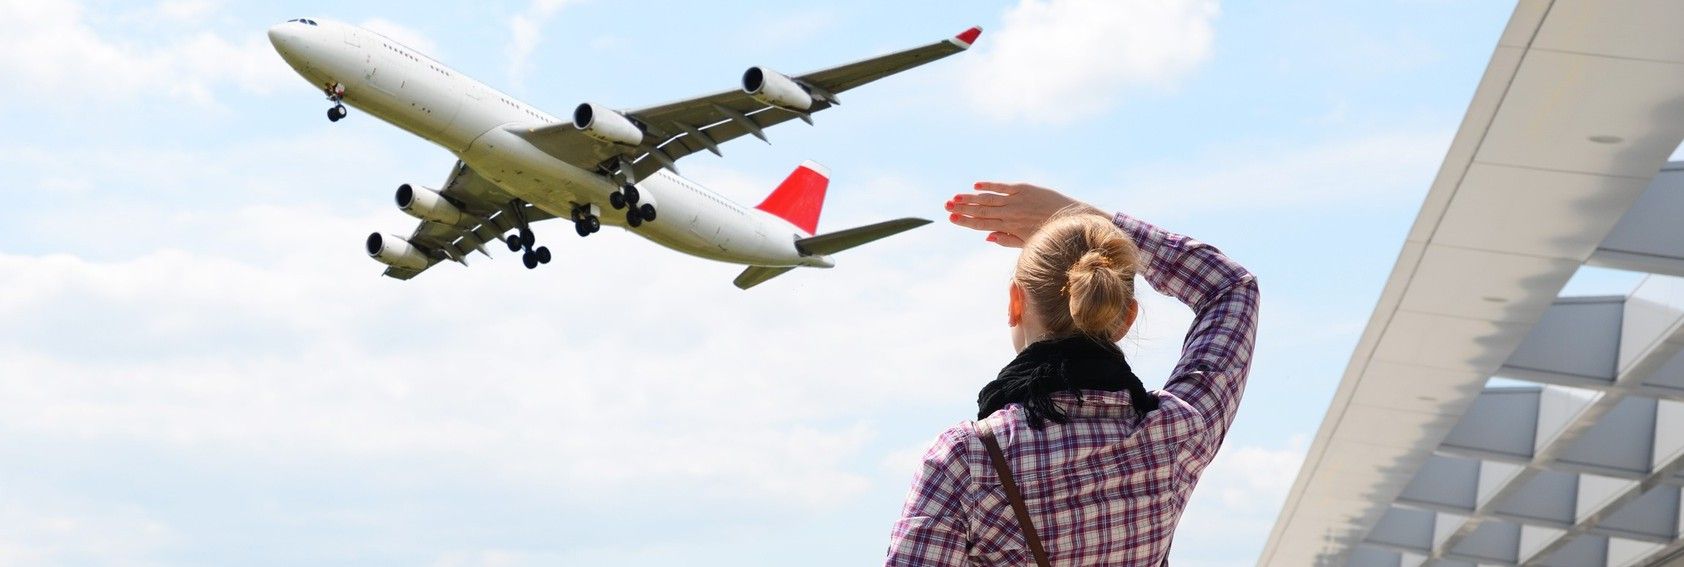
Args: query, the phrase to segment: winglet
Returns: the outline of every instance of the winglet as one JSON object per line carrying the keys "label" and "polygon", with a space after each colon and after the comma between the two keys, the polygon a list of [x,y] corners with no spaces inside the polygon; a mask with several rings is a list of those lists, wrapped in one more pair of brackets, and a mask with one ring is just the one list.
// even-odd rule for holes
{"label": "winglet", "polygon": [[974,26],[954,36],[953,41],[958,44],[963,48],[969,48],[978,39],[983,29],[979,26]]}

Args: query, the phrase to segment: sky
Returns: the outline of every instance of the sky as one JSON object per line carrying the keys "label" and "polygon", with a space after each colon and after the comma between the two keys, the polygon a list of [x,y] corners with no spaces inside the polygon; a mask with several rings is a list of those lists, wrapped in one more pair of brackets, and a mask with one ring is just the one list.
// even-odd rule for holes
{"label": "sky", "polygon": [[[978,23],[986,30],[972,51],[848,92],[841,107],[769,131],[770,145],[746,138],[679,163],[684,174],[740,202],[754,203],[805,158],[828,165],[833,179],[820,231],[909,215],[941,219],[943,201],[979,180],[1036,182],[1214,244],[1257,274],[1264,299],[1255,366],[1237,421],[1179,525],[1171,559],[1177,565],[1249,565],[1255,560],[1514,3],[1437,0],[1226,2],[1211,0],[1023,0],[953,3],[515,1],[491,2],[101,2],[0,0],[0,191],[0,547],[0,565],[555,565],[861,565],[879,563],[919,455],[941,430],[974,416],[975,391],[1012,357],[1004,321],[1005,285],[1015,254],[943,222],[839,255],[835,270],[799,270],[744,293],[729,283],[740,268],[676,254],[614,228],[581,241],[564,223],[534,227],[557,261],[530,272],[506,251],[402,282],[385,278],[360,247],[369,231],[407,233],[415,223],[390,200],[402,182],[438,187],[456,158],[362,112],[329,124],[321,95],[280,61],[263,34],[268,25],[304,16],[365,25],[557,116],[584,100],[626,109],[731,88],[744,68],[762,64],[790,75],[941,39]],[[1162,385],[1191,314],[1171,299],[1145,292],[1143,318],[1123,344],[1149,388]],[[1586,268],[1566,293],[1623,293],[1637,281],[1632,274]]]}

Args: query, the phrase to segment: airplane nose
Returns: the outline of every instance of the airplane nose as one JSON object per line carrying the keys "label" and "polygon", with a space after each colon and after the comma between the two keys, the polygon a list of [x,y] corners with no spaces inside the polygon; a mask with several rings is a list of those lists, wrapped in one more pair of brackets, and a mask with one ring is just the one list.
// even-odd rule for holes
{"label": "airplane nose", "polygon": [[285,53],[293,49],[298,45],[300,33],[296,24],[289,22],[273,26],[267,30],[267,34],[272,45],[279,51]]}

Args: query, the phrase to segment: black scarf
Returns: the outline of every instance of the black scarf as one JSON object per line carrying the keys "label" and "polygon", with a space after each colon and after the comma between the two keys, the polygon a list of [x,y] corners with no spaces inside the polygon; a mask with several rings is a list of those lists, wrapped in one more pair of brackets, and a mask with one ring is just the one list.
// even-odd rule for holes
{"label": "black scarf", "polygon": [[1010,403],[1019,403],[1024,407],[1029,425],[1039,430],[1045,420],[1067,424],[1070,418],[1052,402],[1051,395],[1060,392],[1073,392],[1080,404],[1080,390],[1128,391],[1133,407],[1140,418],[1158,407],[1158,399],[1146,390],[1125,359],[1120,349],[1114,344],[1080,334],[1069,337],[1038,341],[1028,346],[1011,362],[1001,370],[997,378],[985,385],[978,395],[979,419],[983,419]]}

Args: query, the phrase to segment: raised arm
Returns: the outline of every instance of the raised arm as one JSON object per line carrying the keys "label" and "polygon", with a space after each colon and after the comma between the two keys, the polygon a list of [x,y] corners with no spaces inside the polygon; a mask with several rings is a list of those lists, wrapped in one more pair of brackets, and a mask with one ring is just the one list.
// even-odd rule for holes
{"label": "raised arm", "polygon": [[[1147,259],[1143,275],[1153,288],[1179,299],[1193,309],[1196,317],[1184,343],[1183,355],[1165,389],[1196,407],[1218,431],[1214,439],[1220,440],[1233,419],[1250,366],[1257,320],[1258,294],[1255,276],[1213,247],[1120,213],[1112,217],[1116,224],[1130,234]],[[953,224],[988,232],[987,240],[1007,247],[1018,247],[1054,213],[1072,207],[1087,209],[1099,215],[1105,212],[1052,190],[1032,185],[979,182],[975,187],[977,193],[957,195],[946,204]]]}
{"label": "raised arm", "polygon": [[1186,236],[1169,232],[1143,221],[1118,212],[1113,218],[1116,224],[1130,235],[1145,256],[1143,276],[1152,287],[1183,302],[1194,311],[1195,317],[1184,343],[1182,355],[1165,389],[1191,404],[1219,430],[1215,438],[1220,439],[1232,422],[1249,372],[1255,340],[1259,298],[1255,276],[1214,247]]}

